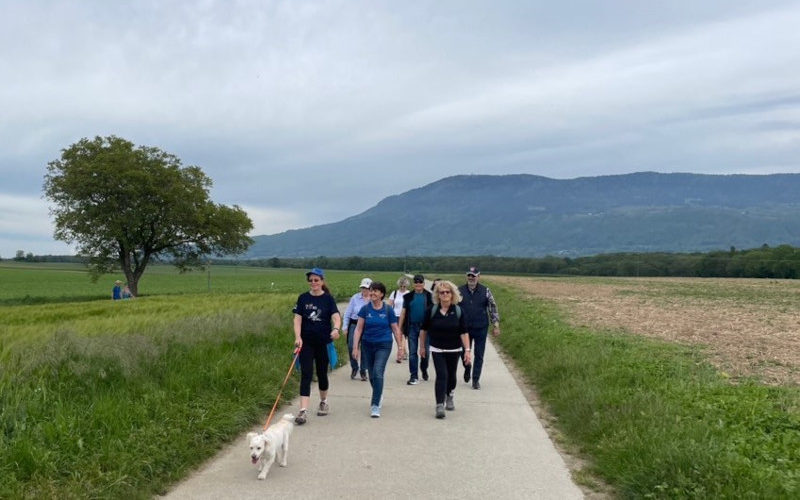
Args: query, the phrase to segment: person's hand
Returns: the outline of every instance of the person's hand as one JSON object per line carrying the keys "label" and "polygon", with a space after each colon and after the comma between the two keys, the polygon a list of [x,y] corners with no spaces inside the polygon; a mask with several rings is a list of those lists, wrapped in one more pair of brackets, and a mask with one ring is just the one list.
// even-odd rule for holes
{"label": "person's hand", "polygon": [[336,328],[332,330],[330,336],[332,340],[337,340],[340,336],[340,330],[337,328]]}
{"label": "person's hand", "polygon": [[354,346],[352,350],[352,358],[354,359],[358,359],[359,357],[359,348],[355,346]]}
{"label": "person's hand", "polygon": [[301,349],[302,349],[303,342],[301,338],[297,338],[295,341],[294,345],[295,347],[298,351]]}
{"label": "person's hand", "polygon": [[424,347],[423,347],[419,349],[419,357],[424,358],[426,357],[426,351]]}
{"label": "person's hand", "polygon": [[466,365],[470,365],[471,363],[471,351],[465,351],[464,356],[464,364]]}
{"label": "person's hand", "polygon": [[500,329],[499,324],[495,324],[492,331],[493,336],[496,337],[500,335]]}

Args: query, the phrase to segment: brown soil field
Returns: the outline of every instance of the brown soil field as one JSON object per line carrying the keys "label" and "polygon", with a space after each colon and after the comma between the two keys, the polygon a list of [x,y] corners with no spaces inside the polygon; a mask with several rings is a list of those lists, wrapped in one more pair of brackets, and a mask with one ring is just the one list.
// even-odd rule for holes
{"label": "brown soil field", "polygon": [[754,375],[769,384],[800,385],[800,282],[791,280],[670,278],[529,278],[491,276],[490,281],[510,286],[533,296],[555,303],[573,325],[596,329],[627,332],[679,343],[704,346],[711,362],[724,374],[735,379]]}

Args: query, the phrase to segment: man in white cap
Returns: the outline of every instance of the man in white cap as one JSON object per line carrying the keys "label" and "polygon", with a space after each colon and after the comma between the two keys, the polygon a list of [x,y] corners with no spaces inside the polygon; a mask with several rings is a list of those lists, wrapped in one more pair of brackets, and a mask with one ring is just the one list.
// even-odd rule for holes
{"label": "man in white cap", "polygon": [[351,368],[351,379],[355,379],[359,373],[362,381],[367,381],[367,376],[364,368],[359,369],[359,360],[354,358],[352,354],[355,328],[358,321],[358,314],[362,307],[369,302],[369,289],[372,282],[370,278],[366,277],[361,280],[360,287],[360,292],[353,295],[350,300],[343,318],[343,331],[347,332],[348,349]]}
{"label": "man in white cap", "polygon": [[466,274],[467,283],[458,288],[463,300],[459,304],[463,312],[472,347],[473,360],[471,365],[464,365],[464,381],[469,382],[472,378],[472,389],[480,389],[480,379],[482,368],[489,323],[493,325],[492,334],[497,337],[500,333],[499,320],[500,320],[496,302],[490,290],[479,282],[480,271],[474,266],[469,268]]}

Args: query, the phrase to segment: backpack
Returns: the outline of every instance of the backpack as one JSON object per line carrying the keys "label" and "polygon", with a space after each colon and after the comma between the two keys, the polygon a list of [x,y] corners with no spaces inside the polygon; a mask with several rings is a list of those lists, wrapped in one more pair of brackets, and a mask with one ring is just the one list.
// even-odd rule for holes
{"label": "backpack", "polygon": [[[456,313],[457,318],[460,322],[462,311],[459,305],[455,303]],[[433,319],[435,316],[437,307],[432,307],[431,309],[430,318],[428,319]]]}

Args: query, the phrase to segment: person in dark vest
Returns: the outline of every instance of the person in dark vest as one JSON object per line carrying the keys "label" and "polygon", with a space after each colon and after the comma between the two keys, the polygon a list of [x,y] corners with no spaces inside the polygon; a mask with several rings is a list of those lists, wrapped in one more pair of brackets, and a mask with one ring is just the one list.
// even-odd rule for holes
{"label": "person in dark vest", "polygon": [[492,334],[497,337],[500,333],[499,316],[496,302],[490,290],[479,282],[480,271],[474,266],[469,268],[466,274],[467,283],[459,287],[461,298],[460,306],[465,316],[473,357],[472,365],[464,362],[464,381],[468,383],[472,379],[472,389],[481,389],[480,380],[489,324],[493,325]]}

